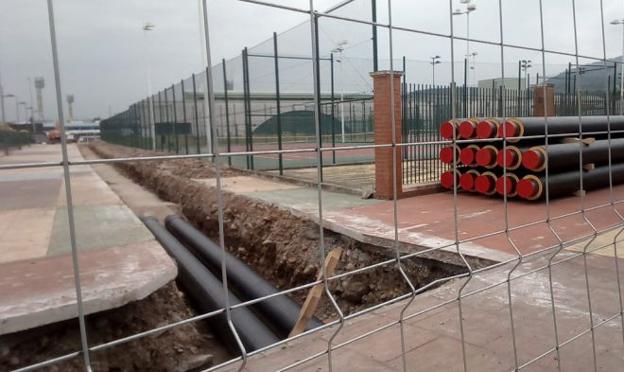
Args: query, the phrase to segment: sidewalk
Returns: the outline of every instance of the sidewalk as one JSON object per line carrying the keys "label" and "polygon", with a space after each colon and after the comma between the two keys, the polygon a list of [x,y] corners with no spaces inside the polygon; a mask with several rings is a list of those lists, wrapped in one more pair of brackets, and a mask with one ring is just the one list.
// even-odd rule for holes
{"label": "sidewalk", "polygon": [[[401,249],[406,253],[427,249],[440,248],[427,256],[445,261],[457,259],[457,248],[455,244],[455,214],[457,214],[458,237],[461,242],[459,248],[464,255],[496,262],[512,259],[517,256],[510,240],[523,255],[558,246],[557,234],[564,242],[593,235],[592,225],[599,231],[615,226],[622,222],[611,205],[586,211],[585,215],[571,213],[580,210],[581,200],[577,195],[550,201],[551,231],[545,222],[547,211],[544,201],[531,203],[512,199],[508,202],[509,233],[505,234],[505,209],[503,199],[459,192],[455,209],[451,191],[401,199],[397,203],[398,234]],[[393,201],[365,200],[357,196],[324,190],[322,194],[323,216],[325,227],[364,242],[387,247],[394,247]],[[252,176],[240,176],[223,179],[223,189],[265,201],[312,219],[318,220],[318,189]],[[609,202],[609,189],[588,192],[585,198],[585,208],[590,209]],[[624,185],[614,186],[613,195],[615,200],[624,199]],[[215,180],[197,179],[197,181],[213,187]],[[616,204],[617,211],[624,215],[624,204]]]}
{"label": "sidewalk", "polygon": [[[0,234],[2,241],[0,248],[0,335],[72,318],[77,315],[76,298],[73,275],[63,172],[62,167],[0,170]],[[117,307],[145,297],[174,278],[177,271],[175,265],[139,220],[90,166],[71,166],[72,193],[83,298],[86,314]],[[60,161],[60,145],[33,145],[14,152],[9,156],[0,158],[0,164]],[[83,158],[74,144],[68,146],[70,158],[75,160]]]}
{"label": "sidewalk", "polygon": [[[331,337],[337,331],[333,344],[332,362],[334,371],[402,371],[401,336],[398,322],[401,311],[409,302],[403,301],[347,322],[341,330],[336,326],[291,342],[284,346],[250,357],[245,371],[277,370],[298,362],[312,355],[326,351]],[[495,270],[474,276],[462,293],[462,313],[467,370],[480,372],[497,371],[511,371],[515,366],[506,277],[514,265],[510,264]],[[404,322],[407,371],[463,371],[462,344],[457,297],[465,279],[459,279],[418,296],[407,309]],[[548,255],[521,265],[513,274],[513,278],[524,273],[524,277],[512,280],[511,288],[516,348],[519,366],[527,364],[522,370],[531,371],[557,371],[557,359],[554,348],[556,344],[547,270],[528,273],[547,264]],[[580,256],[553,266],[553,283],[559,340],[561,371],[582,372],[594,370],[588,299],[584,275],[583,258]],[[591,254],[587,256],[598,371],[621,371],[624,365],[624,351],[623,334],[613,257]],[[325,354],[291,369],[298,371],[328,371],[328,358]],[[565,251],[556,256],[555,262],[572,257],[572,253]],[[235,371],[240,362],[221,370]],[[613,251],[612,246],[603,252]]]}

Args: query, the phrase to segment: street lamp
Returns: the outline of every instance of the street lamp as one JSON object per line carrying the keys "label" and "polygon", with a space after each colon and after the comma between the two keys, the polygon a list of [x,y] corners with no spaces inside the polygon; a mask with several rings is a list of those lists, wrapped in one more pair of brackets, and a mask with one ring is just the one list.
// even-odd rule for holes
{"label": "street lamp", "polygon": [[155,122],[154,111],[152,105],[152,95],[151,70],[151,66],[149,54],[149,47],[147,33],[154,29],[155,25],[147,21],[142,28],[144,37],[147,78],[148,107],[151,121],[150,132],[152,143],[152,150],[156,150],[155,126]]}
{"label": "street lamp", "polygon": [[528,69],[532,67],[532,61],[530,60],[521,60],[519,66],[520,64],[520,71],[524,72],[525,82],[525,86],[528,90],[529,87],[528,74]]}
{"label": "street lamp", "polygon": [[474,51],[467,56],[467,58],[471,58],[472,61],[471,62],[470,70],[472,70],[472,75],[473,85],[476,85],[476,63],[475,61],[478,54],[478,52],[476,51]]}
{"label": "street lamp", "polygon": [[[624,74],[622,73],[624,69],[622,69],[622,62],[624,62],[624,60],[622,60],[620,66],[620,107],[619,111],[620,115],[622,115],[624,110]],[[622,25],[623,35],[623,41],[622,50],[623,56],[619,58],[624,59],[624,18],[619,18],[621,19],[616,19],[610,22],[610,24],[615,25]]]}
{"label": "street lamp", "polygon": [[[460,3],[465,5],[465,10],[457,9],[451,14],[454,16],[460,16],[465,14],[466,16],[467,33],[466,36],[466,57],[465,64],[471,53],[470,52],[470,13],[476,10],[476,4],[472,3],[471,4],[471,0],[460,0]],[[466,100],[469,101],[470,99],[470,90],[467,89],[467,93]],[[466,105],[468,110],[467,115],[470,116],[470,105]],[[468,81],[468,77],[467,75],[465,80]]]}
{"label": "street lamp", "polygon": [[465,4],[465,10],[457,9],[452,13],[455,16],[466,15],[467,19],[466,50],[466,55],[467,57],[470,53],[469,43],[470,39],[470,26],[469,17],[470,13],[476,10],[476,4],[470,2],[470,0],[460,0],[460,3]]}
{"label": "street lamp", "polygon": [[430,57],[431,61],[430,63],[432,66],[432,85],[435,86],[435,65],[441,63],[440,58],[442,58],[438,55],[432,57]]}
{"label": "street lamp", "polygon": [[345,131],[344,104],[344,84],[341,84],[343,80],[342,76],[344,72],[343,65],[344,65],[343,60],[344,60],[343,53],[348,42],[347,40],[343,40],[338,42],[336,48],[330,51],[333,53],[338,53],[338,59],[335,61],[340,64],[340,77],[339,81],[340,89],[340,104],[341,126],[341,142],[345,144]]}

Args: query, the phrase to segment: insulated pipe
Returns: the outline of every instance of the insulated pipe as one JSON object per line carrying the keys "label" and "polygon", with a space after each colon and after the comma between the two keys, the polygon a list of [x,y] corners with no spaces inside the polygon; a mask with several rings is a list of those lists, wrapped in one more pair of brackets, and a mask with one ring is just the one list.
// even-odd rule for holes
{"label": "insulated pipe", "polygon": [[459,180],[459,184],[462,190],[464,190],[470,192],[474,192],[475,190],[475,181],[476,179],[480,174],[477,170],[473,169],[471,169],[461,175]]}
{"label": "insulated pipe", "polygon": [[[525,168],[535,172],[542,171],[548,166],[550,171],[558,171],[566,169],[572,170],[579,167],[579,154],[582,145],[582,159],[584,164],[596,163],[600,164],[604,164],[608,163],[609,155],[609,140],[599,140],[592,143],[580,145],[579,143],[571,143],[548,145],[548,154],[544,146],[535,146],[523,152],[522,159],[522,163]],[[611,150],[612,162],[619,162],[624,160],[624,138],[616,138],[611,140]]]}
{"label": "insulated pipe", "polygon": [[509,170],[515,170],[519,168],[522,164],[522,150],[515,146],[509,145],[504,150],[502,149],[498,151],[497,156],[497,166],[505,168]]}
{"label": "insulated pipe", "polygon": [[480,121],[477,125],[476,130],[476,137],[480,139],[493,138],[497,136],[498,130],[500,123],[503,119],[499,118],[485,118]]}
{"label": "insulated pipe", "polygon": [[456,171],[446,171],[441,174],[440,179],[441,186],[446,189],[453,189],[454,185],[455,184],[459,186],[459,182],[460,180],[461,174],[459,171],[455,170]]}
{"label": "insulated pipe", "polygon": [[462,120],[459,126],[458,131],[460,139],[468,139],[476,137],[476,129],[479,122],[478,118],[467,118],[469,119]]}
{"label": "insulated pipe", "polygon": [[[571,194],[579,190],[580,184],[580,178],[579,171],[570,171],[549,176],[549,197],[556,197]],[[523,198],[529,200],[535,200],[543,197],[545,193],[545,180],[543,176],[527,175],[518,183],[518,195]],[[584,190],[590,190],[608,186],[609,184],[609,166],[602,166],[583,173],[583,184]],[[613,184],[619,184],[624,182],[624,164],[616,164],[611,166]]]}
{"label": "insulated pipe", "polygon": [[[504,124],[499,126],[498,133],[498,137],[502,138],[507,137],[509,142],[517,142],[524,136],[544,135],[546,122],[545,117],[524,117],[522,118],[510,118],[506,120]],[[579,134],[579,116],[566,116],[564,117],[548,117],[548,131],[549,135],[572,133]],[[601,132],[609,130],[607,116],[584,116],[582,119],[582,130],[584,133],[595,132]],[[624,116],[609,116],[611,130],[615,131],[624,130]]]}
{"label": "insulated pipe", "polygon": [[475,181],[475,187],[478,192],[485,195],[492,195],[496,193],[496,182],[497,178],[495,174],[487,170],[477,177]]}
{"label": "insulated pipe", "polygon": [[[165,218],[165,227],[182,243],[208,268],[216,275],[221,276],[221,268],[222,252],[221,248],[183,219],[175,215],[171,215]],[[278,293],[278,289],[259,275],[243,262],[227,252],[225,257],[227,268],[228,282],[243,300],[250,300]],[[286,338],[297,322],[301,307],[286,295],[280,295],[259,302],[251,306],[267,319],[279,335]],[[324,323],[313,317],[307,324],[307,330],[319,327]]]}
{"label": "insulated pipe", "polygon": [[447,146],[440,149],[439,156],[439,158],[443,163],[448,164],[453,164],[454,157],[453,153],[455,149],[455,159],[459,160],[460,158],[460,150],[459,146],[455,145],[450,145],[452,146]]}
{"label": "insulated pipe", "polygon": [[[142,221],[172,258],[178,263],[178,275],[177,279],[201,311],[205,313],[225,308],[226,304],[223,283],[216,277],[171,234],[153,217],[144,217]],[[280,341],[267,326],[259,320],[253,312],[246,307],[231,309],[231,318],[237,332],[247,351],[253,351]],[[233,351],[239,351],[235,341],[227,323],[225,314],[221,313],[211,318],[211,325],[214,325],[214,329],[222,339],[227,340],[226,342]],[[228,293],[230,306],[242,303],[234,294]]]}
{"label": "insulated pipe", "polygon": [[505,191],[508,197],[514,197],[518,195],[517,185],[520,180],[518,176],[511,172],[507,172],[506,176],[499,177],[496,181],[496,190],[499,195],[505,195]]}
{"label": "insulated pipe", "polygon": [[458,133],[459,123],[464,119],[460,119],[456,120],[451,120],[444,122],[440,125],[440,134],[443,139],[449,140],[456,139],[458,135]]}
{"label": "insulated pipe", "polygon": [[475,165],[475,160],[476,154],[479,149],[479,146],[475,144],[472,144],[467,146],[462,149],[461,150],[459,154],[459,159],[462,164],[469,165]]}
{"label": "insulated pipe", "polygon": [[476,160],[477,164],[483,167],[490,169],[496,167],[497,161],[497,155],[499,151],[495,146],[491,145],[486,145],[477,151],[476,156]]}

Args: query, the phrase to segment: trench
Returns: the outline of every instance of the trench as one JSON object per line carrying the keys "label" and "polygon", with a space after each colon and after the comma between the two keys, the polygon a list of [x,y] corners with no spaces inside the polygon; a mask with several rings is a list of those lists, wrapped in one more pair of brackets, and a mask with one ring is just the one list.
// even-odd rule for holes
{"label": "trench", "polygon": [[[315,280],[322,260],[319,254],[319,227],[315,222],[292,214],[288,211],[252,198],[223,191],[225,244],[228,251],[243,261],[279,289],[293,288]],[[218,217],[216,189],[191,180],[193,178],[206,178],[215,177],[211,161],[195,159],[179,159],[160,162],[138,162],[116,163],[116,167],[136,182],[157,194],[161,199],[178,204],[184,217],[199,230],[214,241],[218,241]],[[330,290],[344,314],[349,314],[397,297],[410,291],[409,287],[397,269],[395,261],[378,267],[331,281]],[[336,275],[389,260],[395,256],[392,250],[359,241],[344,235],[325,229],[323,234],[326,252],[339,247],[344,250],[336,271]],[[417,289],[436,280],[458,274],[466,271],[464,267],[424,257],[413,257],[402,261],[404,270]],[[140,150],[99,142],[88,145],[98,156],[105,158],[153,155],[152,151]],[[318,318],[326,321],[335,319],[338,315],[328,299],[324,297],[315,314]],[[301,304],[305,299],[308,289],[292,292],[292,297]],[[235,169],[224,169],[222,175],[226,177],[240,175]]]}

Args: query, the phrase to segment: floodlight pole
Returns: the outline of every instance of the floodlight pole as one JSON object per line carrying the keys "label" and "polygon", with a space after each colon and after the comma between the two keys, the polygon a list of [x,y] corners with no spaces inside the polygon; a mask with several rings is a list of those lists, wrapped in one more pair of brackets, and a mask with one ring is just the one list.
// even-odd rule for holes
{"label": "floodlight pole", "polygon": [[148,31],[151,31],[154,26],[148,22],[146,22],[143,27],[144,42],[145,48],[146,67],[147,77],[147,83],[148,105],[150,116],[151,123],[150,128],[150,133],[152,145],[152,150],[155,151],[156,149],[155,118],[153,104],[151,97],[152,97],[151,67],[151,63],[149,53],[149,44],[147,34]]}

